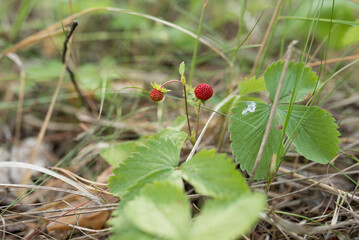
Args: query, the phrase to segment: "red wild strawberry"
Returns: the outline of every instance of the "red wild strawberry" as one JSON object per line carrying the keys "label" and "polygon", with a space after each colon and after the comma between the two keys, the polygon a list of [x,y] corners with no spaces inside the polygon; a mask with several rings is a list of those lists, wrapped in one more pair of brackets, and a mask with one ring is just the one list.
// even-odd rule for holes
{"label": "red wild strawberry", "polygon": [[163,92],[160,91],[156,89],[152,89],[150,92],[150,97],[152,101],[157,102],[161,101],[164,97],[164,96]]}
{"label": "red wild strawberry", "polygon": [[197,85],[194,91],[196,98],[197,98],[202,101],[205,101],[211,98],[213,94],[213,90],[211,86],[205,83],[200,83],[202,84]]}

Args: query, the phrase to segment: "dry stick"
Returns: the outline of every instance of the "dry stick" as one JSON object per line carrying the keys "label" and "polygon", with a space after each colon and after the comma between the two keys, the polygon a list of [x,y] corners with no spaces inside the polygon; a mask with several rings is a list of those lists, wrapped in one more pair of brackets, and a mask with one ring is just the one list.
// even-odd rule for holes
{"label": "dry stick", "polygon": [[[359,55],[351,55],[353,56],[339,57],[340,58],[327,59],[326,63],[328,64],[331,63],[336,63],[340,61],[344,61],[353,60],[359,59]],[[322,61],[318,61],[318,62],[309,63],[305,66],[309,67],[320,66],[322,63]]]}
{"label": "dry stick", "polygon": [[[29,163],[32,164],[34,163],[38,153],[39,148],[42,142],[48,125],[53,111],[55,106],[56,100],[61,88],[64,76],[66,69],[67,63],[69,59],[70,53],[69,51],[65,52],[64,53],[65,57],[63,58],[65,59],[61,72],[56,88],[54,93],[48,110],[43,124],[38,135],[37,139],[36,144],[31,154],[30,158]],[[21,181],[22,184],[26,184],[29,180],[31,177],[31,170],[27,169],[24,174]],[[70,41],[71,37],[70,33],[69,35],[64,42],[66,42]],[[77,25],[78,24],[74,23],[73,26],[75,26],[72,32],[71,33],[74,31]]]}
{"label": "dry stick", "polygon": [[14,53],[8,53],[7,56],[19,67],[20,71],[20,82],[19,101],[17,107],[16,125],[15,130],[15,134],[14,143],[17,144],[20,140],[21,127],[22,113],[22,109],[24,97],[25,87],[25,72],[23,64],[19,56]]}
{"label": "dry stick", "polygon": [[275,10],[273,14],[270,22],[264,37],[255,60],[250,76],[254,76],[256,71],[256,69],[260,61],[265,47],[267,43],[271,32],[277,19],[280,9],[282,2],[282,0],[278,0]]}
{"label": "dry stick", "polygon": [[[71,81],[74,86],[77,93],[79,97],[82,104],[90,111],[92,110],[91,107],[91,105],[84,96],[79,86],[75,77],[75,75],[71,69],[66,64],[66,69],[69,74],[70,78]],[[68,51],[67,44],[71,36],[73,37],[73,33],[76,28],[78,25],[78,21],[75,20],[72,25],[70,30],[64,42],[63,48],[62,59],[62,63],[65,64],[65,53]]]}
{"label": "dry stick", "polygon": [[278,86],[274,100],[272,106],[270,114],[265,131],[256,160],[249,180],[249,186],[251,186],[253,182],[253,179],[257,170],[259,164],[264,151],[265,146],[267,142],[270,131],[274,117],[276,112],[277,106],[279,102],[280,94],[283,86],[284,80],[289,63],[293,49],[294,45],[298,42],[295,40],[293,41],[292,41],[288,47],[286,60],[282,71]]}
{"label": "dry stick", "polygon": [[[75,35],[74,35],[72,39],[72,50],[74,65],[77,66],[78,64],[78,59],[79,61],[78,55],[76,50],[77,48],[76,44]],[[72,0],[69,0],[69,11],[71,17],[73,14],[73,5]]]}

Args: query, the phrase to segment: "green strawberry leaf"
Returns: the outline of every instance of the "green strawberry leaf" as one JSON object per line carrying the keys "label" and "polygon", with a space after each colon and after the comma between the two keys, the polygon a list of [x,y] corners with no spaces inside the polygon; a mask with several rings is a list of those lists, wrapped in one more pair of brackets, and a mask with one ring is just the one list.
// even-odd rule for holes
{"label": "green strawberry leaf", "polygon": [[264,104],[268,103],[262,99],[255,97],[245,96],[241,96],[239,99],[239,101],[251,101],[261,103],[266,103]]}
{"label": "green strawberry leaf", "polygon": [[[138,229],[132,224],[126,216],[123,211],[123,209],[119,209],[113,212],[112,217],[109,223],[111,226],[111,230],[112,234],[110,239],[115,240],[119,239],[126,240],[131,240],[135,239],[144,240],[153,240],[154,238],[153,236]],[[164,238],[156,237],[157,240],[165,240]]]}
{"label": "green strawberry leaf", "polygon": [[221,239],[228,240],[237,238],[244,234],[248,233],[258,220],[258,214],[263,211],[266,204],[265,196],[260,193],[252,193],[248,192],[236,198],[224,200],[220,199],[210,200],[206,202],[202,211],[195,219],[191,219],[190,207],[190,203],[183,189],[169,182],[154,182],[145,186],[136,197],[127,204],[125,208],[121,208],[116,211],[111,222],[113,234],[112,239],[122,239],[126,240],[139,239],[181,239],[208,240]]}
{"label": "green strawberry leaf", "polygon": [[105,148],[101,149],[101,150],[100,154],[102,158],[111,165],[115,167],[116,167],[132,154],[135,150],[137,145],[139,144],[138,141],[128,141],[126,142],[121,143]]}
{"label": "green strawberry leaf", "polygon": [[190,215],[189,201],[183,189],[168,182],[154,182],[155,183],[146,186],[136,198],[128,203],[124,209],[124,213],[131,223],[138,229],[154,236],[163,236],[172,239],[186,239],[187,237],[190,224],[191,214]]}
{"label": "green strawberry leaf", "polygon": [[177,146],[179,150],[180,150],[187,137],[187,134],[184,132],[169,128],[164,128],[166,129],[163,129],[154,135],[150,137],[150,139],[154,139],[160,141],[161,139],[165,139],[167,138],[173,140],[174,142]]}
{"label": "green strawberry leaf", "polygon": [[249,189],[245,181],[240,172],[236,170],[236,167],[231,158],[226,158],[225,154],[216,154],[214,150],[210,151],[202,150],[191,159],[180,166],[183,178],[196,188],[196,192],[209,196],[221,198],[234,197],[238,197],[239,195],[249,191]]}
{"label": "green strawberry leaf", "polygon": [[[341,141],[337,138],[340,134],[337,130],[338,126],[334,122],[334,120],[328,112],[316,106],[309,107],[301,105],[294,105],[290,117],[286,131],[287,136],[293,138],[293,143],[298,153],[311,160],[320,163],[325,164],[335,157],[340,149],[338,145]],[[288,105],[280,105],[277,111],[282,122],[286,119]]]}
{"label": "green strawberry leaf", "polygon": [[[231,118],[231,125],[229,129],[232,142],[231,147],[236,159],[236,162],[240,164],[241,169],[246,171],[251,174],[263,137],[270,113],[270,106],[266,104],[253,102],[247,101],[249,102],[238,102],[232,110],[234,114]],[[255,179],[262,179],[267,177],[273,156],[277,155],[281,145],[281,130],[277,130],[275,126],[279,125],[278,117],[275,117],[271,129],[266,146],[265,146],[264,151],[256,172]],[[283,151],[280,151],[278,158],[283,155]],[[275,167],[279,167],[279,162],[277,162]]]}
{"label": "green strawberry leaf", "polygon": [[260,193],[249,193],[241,196],[235,200],[227,201],[218,200],[218,199],[207,201],[200,215],[195,220],[191,230],[189,239],[194,240],[215,240],[220,239],[224,240],[237,239],[242,235],[248,233],[258,220],[259,213],[263,211],[266,204],[266,199],[264,195]]}
{"label": "green strawberry leaf", "polygon": [[[312,94],[314,89],[316,85],[317,79],[315,72],[312,72],[310,68],[305,67],[304,63],[298,63],[290,62],[287,69],[282,89],[280,96],[280,103],[289,103],[297,81],[296,89],[298,90],[296,95],[295,102],[299,102],[306,99]],[[264,74],[264,78],[266,87],[270,94],[269,99],[273,103],[284,65],[284,62],[278,61],[267,68]]]}
{"label": "green strawberry leaf", "polygon": [[137,191],[147,183],[151,183],[155,180],[170,180],[178,183],[181,182],[180,176],[176,168],[179,162],[179,149],[177,144],[172,140],[163,138],[158,141],[156,140],[148,140],[145,145],[139,146],[137,148],[137,152],[128,158],[116,168],[113,170],[114,176],[110,176],[108,188],[110,188],[110,192],[117,196],[122,197],[130,191],[132,196],[137,188]]}
{"label": "green strawberry leaf", "polygon": [[238,86],[239,92],[241,96],[255,92],[259,92],[267,90],[266,89],[265,83],[263,77],[260,78],[252,77],[249,81],[247,77],[245,77],[244,81],[238,82]]}

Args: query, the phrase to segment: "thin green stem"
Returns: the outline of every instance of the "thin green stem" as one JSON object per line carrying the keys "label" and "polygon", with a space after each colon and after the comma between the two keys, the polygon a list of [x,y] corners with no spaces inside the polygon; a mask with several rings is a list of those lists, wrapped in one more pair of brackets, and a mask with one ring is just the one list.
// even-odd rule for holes
{"label": "thin green stem", "polygon": [[197,32],[197,36],[196,41],[194,47],[192,59],[190,73],[188,81],[188,84],[191,88],[192,84],[192,80],[196,63],[196,58],[198,50],[198,48],[200,37],[201,32],[202,28],[204,14],[207,3],[207,0],[204,0],[204,3],[202,8],[201,17],[200,15],[200,20]]}
{"label": "thin green stem", "polygon": [[192,133],[191,128],[189,118],[188,108],[187,95],[186,85],[185,84],[183,85],[185,100],[185,106],[187,121],[189,133],[189,136],[191,136],[191,131]]}
{"label": "thin green stem", "polygon": [[198,137],[199,127],[199,123],[200,115],[201,101],[198,106],[197,116],[196,127],[196,140]]}
{"label": "thin green stem", "polygon": [[279,19],[277,20],[293,20],[310,21],[317,21],[321,22],[338,24],[342,25],[353,26],[359,26],[359,22],[342,20],[336,19],[318,18],[305,17],[289,16],[281,16],[277,18]]}
{"label": "thin green stem", "polygon": [[274,26],[277,21],[279,15],[283,0],[278,0],[276,7],[269,24],[267,28],[267,30],[265,34],[260,48],[258,52],[254,63],[252,68],[250,76],[254,76],[256,74],[257,68],[260,62],[266,45],[268,41],[271,34],[272,30]]}

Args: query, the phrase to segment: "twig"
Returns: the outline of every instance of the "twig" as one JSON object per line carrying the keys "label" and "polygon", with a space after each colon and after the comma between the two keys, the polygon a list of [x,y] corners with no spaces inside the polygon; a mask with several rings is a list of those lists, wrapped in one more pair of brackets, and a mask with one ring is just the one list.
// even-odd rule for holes
{"label": "twig", "polygon": [[62,63],[65,64],[66,60],[66,54],[68,49],[67,45],[74,32],[78,25],[78,21],[76,19],[72,24],[68,34],[67,35],[65,40],[64,41],[63,46],[62,59]]}
{"label": "twig", "polygon": [[270,114],[265,131],[258,153],[257,157],[255,161],[249,181],[249,186],[251,186],[256,172],[265,148],[268,138],[273,121],[279,101],[280,95],[283,85],[286,73],[294,46],[297,42],[296,39],[289,44],[287,52],[287,56],[281,75],[276,93],[272,106]]}
{"label": "twig", "polygon": [[[75,88],[76,91],[79,97],[82,104],[87,107],[88,110],[91,111],[91,106],[90,104],[84,96],[79,86],[74,73],[67,64],[66,66],[66,69],[70,77],[70,79]],[[62,63],[65,64],[65,56],[68,49],[67,45],[75,30],[78,25],[78,21],[74,20],[76,21],[73,21],[72,25],[69,31],[63,44]]]}
{"label": "twig", "polygon": [[[58,94],[59,94],[62,84],[66,68],[66,65],[68,61],[70,55],[68,51],[67,50],[67,45],[64,52],[63,51],[64,58],[64,62],[60,75],[58,82],[49,107],[43,124],[38,135],[37,139],[36,144],[32,152],[30,157],[29,164],[33,164],[34,163],[38,153],[39,148],[42,142],[48,125],[50,121],[51,116],[54,109]],[[24,174],[21,181],[22,184],[26,184],[29,180],[31,177],[31,170],[27,169]],[[65,41],[66,45],[71,38],[71,36],[77,25],[77,23],[74,23],[72,29],[73,27],[73,29],[68,36]]]}

